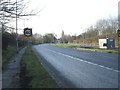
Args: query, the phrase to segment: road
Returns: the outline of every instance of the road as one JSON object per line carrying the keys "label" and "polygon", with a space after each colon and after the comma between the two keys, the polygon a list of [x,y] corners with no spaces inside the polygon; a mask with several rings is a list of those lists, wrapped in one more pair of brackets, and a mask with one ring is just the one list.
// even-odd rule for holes
{"label": "road", "polygon": [[[42,45],[37,45],[33,46],[33,50],[40,60],[40,61],[53,78],[57,81],[60,86],[60,87],[69,88],[107,88],[118,88],[118,55],[116,54],[101,52],[84,50],[80,50],[68,48],[62,47],[57,47],[46,44]],[[41,59],[42,57],[42,61]]]}

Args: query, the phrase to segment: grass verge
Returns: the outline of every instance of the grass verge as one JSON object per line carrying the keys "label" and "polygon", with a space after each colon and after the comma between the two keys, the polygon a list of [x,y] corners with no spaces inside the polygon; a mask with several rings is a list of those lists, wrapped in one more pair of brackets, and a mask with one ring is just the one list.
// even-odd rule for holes
{"label": "grass verge", "polygon": [[[71,48],[75,48],[81,50],[86,50],[97,51],[101,52],[114,53],[118,53],[118,50],[109,50],[105,49],[93,48],[86,48],[78,46],[74,46],[69,44],[52,44],[50,45],[57,46],[66,47]],[[119,53],[120,53],[120,52],[119,51]]]}
{"label": "grass verge", "polygon": [[69,45],[71,44],[52,44],[50,45],[56,46],[67,47],[71,46]]}
{"label": "grass verge", "polygon": [[22,58],[21,63],[22,68],[21,70],[21,74],[22,80],[21,78],[22,87],[31,88],[56,88],[58,87],[56,83],[47,72],[40,63],[37,59],[37,58],[33,52],[32,51],[31,47],[28,47],[25,52],[25,53]]}
{"label": "grass verge", "polygon": [[83,48],[79,48],[77,49],[84,50],[88,50],[101,52],[114,53],[118,53],[118,51],[117,50],[113,50],[101,49],[94,49],[96,48],[89,49]]}

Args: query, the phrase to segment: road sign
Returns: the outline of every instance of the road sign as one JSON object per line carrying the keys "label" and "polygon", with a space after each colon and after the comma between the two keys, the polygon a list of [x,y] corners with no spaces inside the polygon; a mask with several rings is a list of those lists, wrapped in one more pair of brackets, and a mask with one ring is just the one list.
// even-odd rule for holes
{"label": "road sign", "polygon": [[27,38],[28,37],[32,36],[32,28],[24,28],[24,34]]}
{"label": "road sign", "polygon": [[118,37],[120,37],[120,30],[118,28],[117,34],[118,32]]}

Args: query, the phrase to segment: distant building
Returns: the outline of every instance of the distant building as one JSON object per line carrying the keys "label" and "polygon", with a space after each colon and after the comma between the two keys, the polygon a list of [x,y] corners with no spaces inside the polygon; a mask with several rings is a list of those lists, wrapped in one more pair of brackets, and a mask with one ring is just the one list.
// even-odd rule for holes
{"label": "distant building", "polygon": [[64,31],[62,30],[61,38],[64,38]]}
{"label": "distant building", "polygon": [[61,38],[61,42],[64,43],[64,38],[65,34],[64,36],[64,31],[62,30]]}

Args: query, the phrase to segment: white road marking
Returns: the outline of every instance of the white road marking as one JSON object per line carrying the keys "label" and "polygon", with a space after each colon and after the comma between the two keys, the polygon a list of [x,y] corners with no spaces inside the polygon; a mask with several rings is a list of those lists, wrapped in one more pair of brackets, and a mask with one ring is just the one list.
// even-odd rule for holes
{"label": "white road marking", "polygon": [[116,72],[120,72],[119,70],[115,70],[111,68],[98,64],[94,63],[81,59],[68,55],[58,52],[54,51],[50,49],[47,49],[52,52],[57,53],[64,56],[77,60],[83,62],[93,65],[98,66],[102,68],[104,68],[108,70],[110,70]]}

